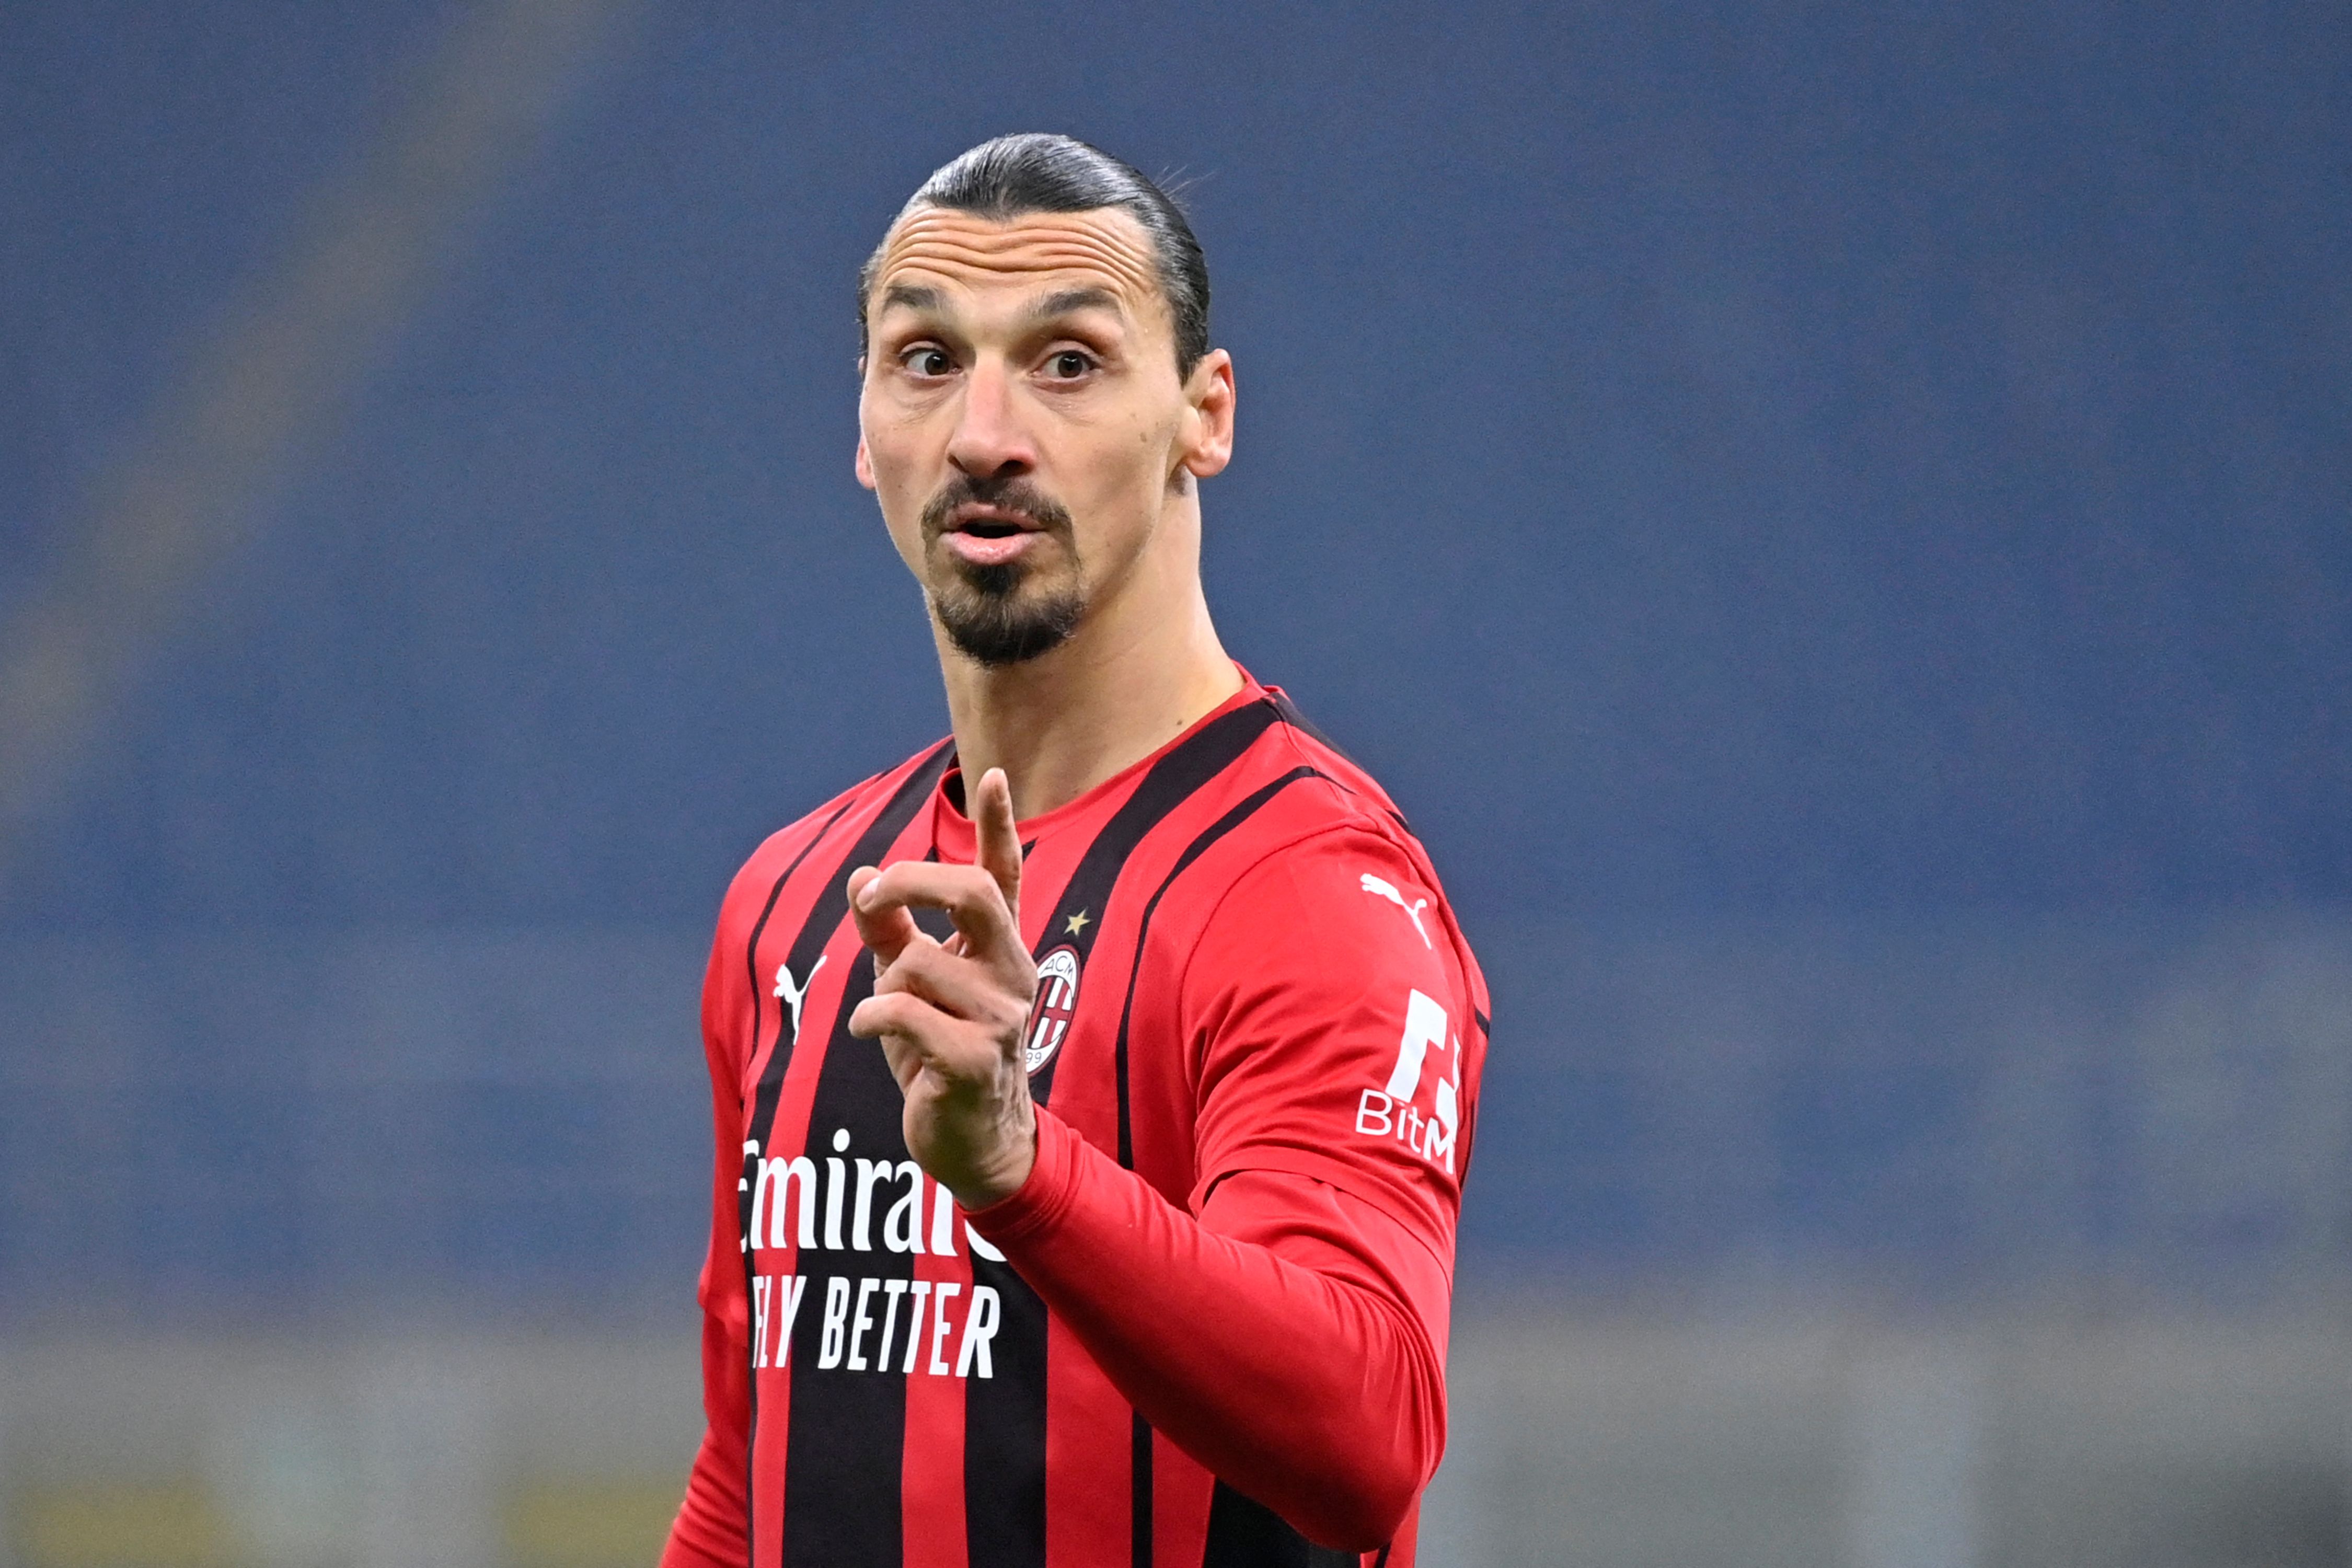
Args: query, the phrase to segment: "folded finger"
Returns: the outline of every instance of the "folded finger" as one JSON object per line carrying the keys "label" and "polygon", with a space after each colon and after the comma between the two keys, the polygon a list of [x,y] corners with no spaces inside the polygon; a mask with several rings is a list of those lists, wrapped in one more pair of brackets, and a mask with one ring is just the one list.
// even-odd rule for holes
{"label": "folded finger", "polygon": [[913,1072],[927,1066],[953,1079],[984,1077],[994,1070],[996,1055],[970,1023],[945,1015],[919,996],[902,991],[866,997],[850,1015],[848,1028],[853,1037],[881,1040],[887,1061],[903,1087]]}
{"label": "folded finger", "polygon": [[903,903],[877,900],[869,909],[860,896],[883,875],[871,866],[859,868],[852,872],[847,884],[847,903],[862,942],[874,954],[878,967],[893,963],[908,944],[922,934]]}
{"label": "folded finger", "polygon": [[[996,962],[1025,953],[998,880],[978,867],[923,861],[901,861],[860,884],[851,901],[864,932],[868,918],[880,921],[891,910],[911,929],[913,921],[904,911],[912,907],[940,908],[949,914],[970,953]],[[890,956],[909,939],[898,935]]]}
{"label": "folded finger", "polygon": [[985,1026],[992,1031],[1016,1030],[1027,1016],[1029,998],[1012,990],[998,970],[930,942],[909,944],[899,958],[877,975],[876,994],[905,992],[924,999],[948,1016]]}
{"label": "folded finger", "polygon": [[878,993],[861,1001],[849,1016],[848,1030],[853,1037],[863,1038],[895,1037],[920,1046],[926,1037],[949,1020],[923,998],[904,991]]}

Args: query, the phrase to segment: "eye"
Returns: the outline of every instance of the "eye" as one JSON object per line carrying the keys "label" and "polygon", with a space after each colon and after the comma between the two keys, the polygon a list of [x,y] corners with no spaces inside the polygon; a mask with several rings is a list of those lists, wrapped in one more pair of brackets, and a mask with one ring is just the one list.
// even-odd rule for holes
{"label": "eye", "polygon": [[1096,363],[1090,355],[1074,349],[1066,349],[1055,353],[1047,359],[1045,367],[1049,379],[1074,380],[1082,377],[1094,368]]}
{"label": "eye", "polygon": [[913,346],[900,353],[901,367],[917,377],[934,378],[949,374],[954,368],[953,361],[943,349],[935,344],[925,343]]}

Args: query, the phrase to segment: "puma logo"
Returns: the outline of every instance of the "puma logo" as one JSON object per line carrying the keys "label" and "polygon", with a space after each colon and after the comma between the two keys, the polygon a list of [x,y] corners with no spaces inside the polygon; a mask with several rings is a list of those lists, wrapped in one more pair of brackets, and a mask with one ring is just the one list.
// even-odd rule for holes
{"label": "puma logo", "polygon": [[1366,872],[1360,879],[1360,886],[1364,891],[1388,900],[1406,913],[1427,948],[1434,949],[1422,922],[1421,910],[1428,906],[1429,900],[1422,899],[1408,906],[1399,891],[1394,886],[1377,876]]}
{"label": "puma logo", "polygon": [[804,996],[826,959],[821,954],[810,970],[806,980],[798,986],[794,986],[788,964],[780,964],[776,973],[773,996],[788,1001],[792,1015],[792,1039],[797,1041]]}

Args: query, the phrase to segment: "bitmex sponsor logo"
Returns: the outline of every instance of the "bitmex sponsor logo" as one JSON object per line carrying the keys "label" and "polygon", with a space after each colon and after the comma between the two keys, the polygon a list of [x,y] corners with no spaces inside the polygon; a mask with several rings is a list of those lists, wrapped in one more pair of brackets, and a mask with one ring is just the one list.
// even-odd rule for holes
{"label": "bitmex sponsor logo", "polygon": [[[1002,1262],[1003,1255],[957,1217],[951,1194],[910,1160],[849,1158],[850,1134],[840,1128],[829,1139],[833,1152],[820,1161],[803,1155],[763,1159],[756,1141],[746,1141],[739,1190],[751,1198],[741,1249],[751,1255],[752,1365],[756,1369],[790,1364],[793,1331],[814,1278],[821,1293],[814,1365],[819,1370],[897,1372],[908,1375],[993,1376],[990,1346],[1002,1317],[997,1291],[975,1283],[968,1295],[961,1282],[805,1272],[824,1254],[887,1253],[954,1257],[966,1246],[978,1258]],[[803,1272],[758,1271],[759,1254],[791,1248]]]}
{"label": "bitmex sponsor logo", "polygon": [[[1460,1108],[1460,1041],[1450,1042],[1449,1017],[1442,1003],[1413,988],[1407,998],[1406,1020],[1396,1060],[1383,1087],[1361,1090],[1354,1126],[1358,1135],[1395,1139],[1428,1163],[1454,1173]],[[1415,1104],[1431,1049],[1450,1055],[1453,1077],[1446,1079],[1443,1066],[1434,1076],[1432,1113],[1424,1116]]]}

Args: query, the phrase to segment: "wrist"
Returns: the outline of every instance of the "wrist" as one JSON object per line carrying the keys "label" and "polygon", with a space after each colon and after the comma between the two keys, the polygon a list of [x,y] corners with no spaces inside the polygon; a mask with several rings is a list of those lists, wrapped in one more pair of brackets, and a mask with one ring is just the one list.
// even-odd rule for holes
{"label": "wrist", "polygon": [[959,1205],[968,1212],[975,1212],[1009,1199],[1023,1188],[1036,1166],[1037,1130],[1033,1108],[1024,1099],[1018,1125],[1008,1129],[996,1156],[979,1163],[979,1168],[961,1182],[950,1184],[950,1190]]}
{"label": "wrist", "polygon": [[977,1232],[1000,1247],[1010,1248],[1045,1229],[1051,1229],[1068,1207],[1073,1194],[1073,1177],[1085,1141],[1067,1125],[1041,1110],[1035,1115],[1034,1157],[1026,1177],[1019,1188],[985,1208],[963,1208]]}

